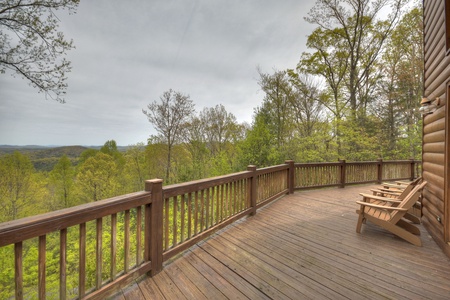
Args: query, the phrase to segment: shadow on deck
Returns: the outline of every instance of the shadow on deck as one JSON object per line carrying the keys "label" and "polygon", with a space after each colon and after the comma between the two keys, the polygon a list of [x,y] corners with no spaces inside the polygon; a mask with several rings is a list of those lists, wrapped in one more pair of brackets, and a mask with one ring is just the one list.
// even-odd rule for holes
{"label": "shadow on deck", "polygon": [[165,265],[163,271],[154,277],[145,277],[115,295],[113,299],[333,299],[448,299],[450,294],[450,261],[421,226],[423,247],[415,246],[370,223],[364,225],[361,235],[355,232],[357,218],[355,201],[360,199],[359,193],[369,190],[369,185],[341,189],[333,188],[299,192],[286,196],[259,210],[257,214],[227,227],[191,248],[181,256],[170,261]]}

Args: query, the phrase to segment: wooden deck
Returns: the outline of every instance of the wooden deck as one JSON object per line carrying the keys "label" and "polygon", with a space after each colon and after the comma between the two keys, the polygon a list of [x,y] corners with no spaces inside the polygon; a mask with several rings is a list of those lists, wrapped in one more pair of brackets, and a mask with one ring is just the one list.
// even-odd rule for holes
{"label": "wooden deck", "polygon": [[188,250],[183,255],[166,264],[162,272],[152,278],[147,277],[134,283],[113,297],[115,299],[327,299],[450,299],[450,261],[421,226],[423,247],[414,246],[371,224],[363,225],[362,234],[355,233],[357,218],[355,201],[360,199],[359,192],[367,191],[370,187],[366,185],[339,189],[335,188],[300,192],[284,197],[260,210],[256,214],[226,228]]}

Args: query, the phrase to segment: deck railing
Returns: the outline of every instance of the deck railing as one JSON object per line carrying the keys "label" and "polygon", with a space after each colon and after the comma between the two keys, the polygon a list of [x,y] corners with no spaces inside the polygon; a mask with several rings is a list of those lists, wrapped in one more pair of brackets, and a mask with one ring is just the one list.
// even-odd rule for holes
{"label": "deck railing", "polygon": [[[282,165],[259,169],[250,165],[247,170],[238,173],[163,187],[161,179],[145,181],[145,191],[121,196],[66,209],[0,224],[0,253],[11,257],[14,282],[15,299],[32,298],[56,298],[101,299],[128,284],[132,280],[146,273],[151,276],[163,270],[163,262],[183,251],[217,230],[245,216],[255,214],[257,209],[276,199],[297,189],[337,186],[344,187],[348,184],[367,183],[416,178],[421,163],[413,160],[401,161],[377,161],[371,162],[348,162],[305,164],[299,164],[289,161]],[[38,268],[35,278],[24,283],[24,255],[29,255],[30,244],[34,243],[38,250],[35,258]],[[49,274],[46,268],[58,264],[58,274]],[[77,257],[68,257],[68,250],[77,249]],[[51,287],[45,284],[51,281]]]}
{"label": "deck railing", "polygon": [[418,177],[421,171],[421,162],[413,160],[384,161],[380,159],[376,161],[364,162],[347,162],[344,160],[334,163],[299,163],[295,164],[295,189],[304,189],[324,187],[330,187],[337,186],[342,187],[353,184],[372,183],[381,183],[382,181],[399,180],[405,180]]}

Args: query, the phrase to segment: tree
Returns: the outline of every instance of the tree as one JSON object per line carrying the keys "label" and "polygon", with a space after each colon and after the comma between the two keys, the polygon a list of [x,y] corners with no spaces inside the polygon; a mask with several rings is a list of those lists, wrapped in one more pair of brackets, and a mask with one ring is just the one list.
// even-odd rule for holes
{"label": "tree", "polygon": [[240,158],[241,168],[249,165],[256,165],[259,167],[264,167],[272,165],[274,161],[273,158],[276,151],[273,146],[274,137],[270,132],[267,121],[264,114],[261,114],[256,111],[251,129],[248,130],[244,141],[240,145],[240,153],[239,160]]}
{"label": "tree", "polygon": [[[356,117],[358,109],[363,109],[368,99],[365,93],[369,90],[364,88],[373,76],[373,67],[382,52],[386,40],[398,21],[403,7],[409,0],[343,0],[339,1],[317,0],[316,4],[310,11],[305,20],[313,24],[317,24],[319,27],[312,36],[308,37],[308,46],[317,51],[314,55],[321,64],[326,63],[327,68],[331,67],[334,73],[342,74],[343,67],[345,67],[345,74],[343,78],[352,117]],[[379,15],[382,10],[390,5],[392,11],[385,20],[380,20]],[[339,60],[327,60],[329,52]]]}
{"label": "tree", "polygon": [[75,171],[69,158],[65,155],[63,155],[50,173],[50,177],[55,191],[55,194],[58,199],[59,208],[65,208],[71,206],[71,201],[74,183]]}
{"label": "tree", "polygon": [[316,132],[325,115],[323,105],[320,99],[323,98],[319,83],[311,74],[299,74],[292,70],[288,70],[289,81],[293,90],[290,100],[291,109],[293,110],[293,117],[297,126],[297,131],[300,136],[305,137],[312,137]]}
{"label": "tree", "polygon": [[297,72],[306,74],[317,75],[324,79],[327,87],[327,97],[318,98],[326,108],[333,114],[336,119],[341,119],[344,115],[345,109],[348,104],[349,100],[345,100],[343,96],[344,90],[344,82],[348,68],[348,52],[345,47],[338,34],[336,33],[337,29],[326,31],[321,28],[317,28],[308,36],[307,47],[315,50],[315,53],[302,53],[301,59],[297,67]]}
{"label": "tree", "polygon": [[264,73],[258,70],[260,77],[258,83],[265,94],[262,106],[258,110],[257,114],[264,114],[269,129],[271,133],[275,138],[276,147],[279,153],[283,155],[285,154],[286,145],[292,137],[293,118],[290,100],[292,98],[293,94],[292,86],[290,85],[286,71],[276,71],[272,74]]}
{"label": "tree", "polygon": [[78,184],[83,202],[87,202],[96,201],[115,196],[118,189],[119,191],[118,182],[116,178],[117,172],[117,166],[112,156],[105,154],[101,152],[97,152],[95,156],[88,158],[79,168],[77,178]]}
{"label": "tree", "polygon": [[80,165],[84,163],[85,161],[91,157],[93,157],[100,151],[95,149],[90,148],[85,150],[81,153],[79,160],[79,163]]}
{"label": "tree", "polygon": [[38,185],[34,177],[35,171],[33,166],[29,157],[22,154],[16,151],[12,154],[3,156],[0,160],[0,222],[8,221],[27,216],[31,212],[35,214],[41,211],[34,198],[39,190]]}
{"label": "tree", "polygon": [[186,176],[185,177],[186,181],[198,179],[205,178],[207,177],[209,164],[208,159],[210,151],[207,147],[206,139],[205,134],[205,123],[197,116],[192,116],[188,123],[186,125],[183,136],[186,148],[190,155],[191,159],[191,166],[190,170],[185,172]]}
{"label": "tree", "polygon": [[416,157],[421,154],[420,147],[421,133],[421,126],[417,126],[422,121],[418,110],[422,94],[423,86],[423,16],[420,4],[405,14],[393,32],[388,41],[381,66],[384,77],[379,82],[379,100],[372,109],[373,113],[383,120],[383,129],[386,134],[385,146],[385,153],[388,157],[397,158],[401,155],[405,155],[405,158]]}
{"label": "tree", "polygon": [[63,96],[67,87],[67,80],[66,73],[71,70],[70,62],[65,59],[66,52],[74,47],[72,41],[66,40],[62,32],[58,31],[59,20],[56,14],[57,10],[67,9],[70,13],[75,12],[80,0],[48,0],[44,1],[30,0],[2,0],[0,4],[0,73],[5,73],[7,69],[14,75],[18,75],[26,79],[30,84],[48,97],[64,103]]}
{"label": "tree", "polygon": [[202,123],[205,136],[213,156],[219,153],[223,150],[225,144],[231,141],[232,136],[234,127],[237,125],[236,117],[232,113],[228,113],[223,105],[219,104],[214,107],[208,108],[204,108],[202,112],[200,112],[200,119]]}
{"label": "tree", "polygon": [[125,153],[124,157],[125,161],[125,167],[126,173],[129,178],[129,184],[126,185],[130,187],[129,191],[133,192],[142,190],[145,180],[148,179],[149,173],[145,153],[145,147],[143,143],[138,143],[138,144],[130,146]]}
{"label": "tree", "polygon": [[100,148],[100,152],[104,153],[113,157],[116,163],[118,168],[121,169],[124,167],[125,161],[123,154],[118,150],[117,144],[115,140],[109,140],[105,142],[105,144]]}
{"label": "tree", "polygon": [[184,128],[194,112],[194,105],[189,95],[185,95],[180,92],[178,92],[171,90],[164,92],[160,98],[160,102],[154,101],[148,105],[148,110],[141,110],[143,112],[167,145],[167,153],[166,178],[170,183],[171,162],[172,158],[171,157],[174,145],[182,140],[182,134]]}

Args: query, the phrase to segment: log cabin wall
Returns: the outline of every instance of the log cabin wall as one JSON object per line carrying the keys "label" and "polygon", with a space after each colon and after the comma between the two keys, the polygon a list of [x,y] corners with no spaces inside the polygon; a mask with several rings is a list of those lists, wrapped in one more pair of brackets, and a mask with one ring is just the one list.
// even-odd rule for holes
{"label": "log cabin wall", "polygon": [[428,183],[423,193],[423,222],[428,231],[448,256],[450,256],[450,206],[449,198],[450,165],[450,151],[449,108],[450,60],[450,0],[423,0],[424,16],[424,97],[433,102],[439,97],[439,107],[432,113],[424,116],[423,139],[423,177]]}

